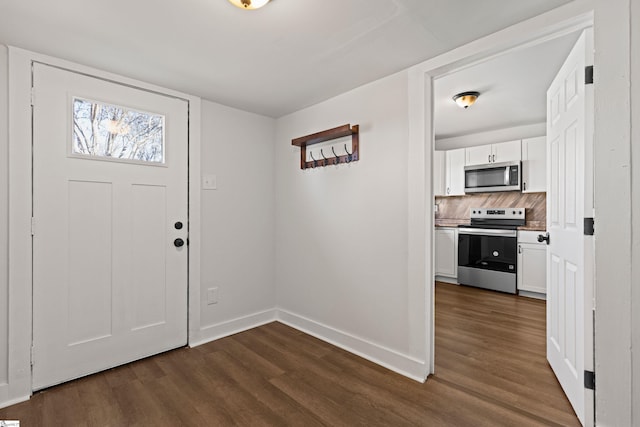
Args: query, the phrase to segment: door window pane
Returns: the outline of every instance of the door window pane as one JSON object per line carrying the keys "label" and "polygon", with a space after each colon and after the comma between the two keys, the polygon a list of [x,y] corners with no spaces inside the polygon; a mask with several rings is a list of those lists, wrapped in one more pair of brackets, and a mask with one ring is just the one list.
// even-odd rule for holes
{"label": "door window pane", "polygon": [[101,157],[116,160],[164,163],[164,116],[138,111],[124,107],[96,102],[78,98],[73,98],[73,130],[72,153],[82,155]]}

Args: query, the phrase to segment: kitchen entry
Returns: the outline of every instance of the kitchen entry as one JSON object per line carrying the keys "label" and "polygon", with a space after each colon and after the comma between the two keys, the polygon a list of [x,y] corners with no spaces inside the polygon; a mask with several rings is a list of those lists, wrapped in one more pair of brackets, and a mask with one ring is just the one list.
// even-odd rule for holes
{"label": "kitchen entry", "polygon": [[[593,264],[593,241],[587,226],[593,214],[592,140],[593,90],[588,79],[588,65],[592,63],[591,28],[582,32],[560,37],[556,46],[543,42],[461,70],[459,76],[451,72],[434,82],[436,150],[434,154],[435,232],[435,279],[493,290],[483,292],[515,293],[522,296],[546,298],[547,359],[581,423],[593,426],[594,413],[593,372],[593,278],[589,266]],[[521,94],[528,104],[536,105],[534,97],[542,98],[541,111],[547,122],[536,125],[513,126],[495,131],[462,132],[459,136],[452,135],[453,126],[493,125],[486,114],[502,86],[488,83],[489,79],[508,80],[507,69],[536,86],[534,75],[552,70],[553,74],[547,76],[544,90],[537,88],[534,95]],[[445,93],[475,89],[468,84],[455,87],[455,77],[485,87],[475,104],[458,111],[455,104],[445,99]],[[505,217],[509,214],[522,223],[513,224],[513,231],[506,231],[508,224],[490,223],[500,216]],[[512,126],[516,121],[504,97],[500,103],[502,114]],[[555,62],[544,60],[545,43],[555,55]],[[458,114],[455,120],[446,119],[449,107]],[[535,63],[540,63],[547,71],[535,70]],[[505,59],[510,56],[519,58],[511,64]],[[487,108],[480,106],[485,96]],[[516,218],[521,210],[526,215]],[[491,65],[500,67],[489,71]],[[499,167],[502,173],[493,173]]]}
{"label": "kitchen entry", "polygon": [[33,391],[185,345],[187,341],[187,242],[188,105],[186,101],[34,62],[33,67],[33,343],[32,351]]}

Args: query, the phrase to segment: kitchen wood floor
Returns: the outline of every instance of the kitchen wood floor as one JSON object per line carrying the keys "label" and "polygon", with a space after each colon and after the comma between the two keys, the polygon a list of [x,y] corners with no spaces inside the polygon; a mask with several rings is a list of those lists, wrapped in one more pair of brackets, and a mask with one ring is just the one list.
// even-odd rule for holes
{"label": "kitchen wood floor", "polygon": [[333,426],[479,426],[580,425],[545,359],[545,302],[530,299],[441,283],[436,285],[436,374],[422,385],[282,324],[273,323],[192,349],[182,348],[39,392],[29,401],[0,410],[0,419],[19,419],[22,426],[224,426],[228,425]]}

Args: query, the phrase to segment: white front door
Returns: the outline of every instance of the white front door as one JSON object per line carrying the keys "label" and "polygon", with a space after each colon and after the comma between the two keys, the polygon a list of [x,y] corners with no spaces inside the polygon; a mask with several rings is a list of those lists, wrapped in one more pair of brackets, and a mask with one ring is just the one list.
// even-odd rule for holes
{"label": "white front door", "polygon": [[41,64],[34,63],[33,75],[33,389],[36,390],[184,345],[187,341],[187,158],[188,106],[186,101]]}
{"label": "white front door", "polygon": [[592,216],[592,165],[589,154],[592,141],[590,126],[593,115],[592,98],[585,84],[585,66],[592,56],[592,30],[586,30],[578,40],[547,92],[547,156],[548,162],[547,229],[550,239],[547,254],[547,358],[583,426],[593,424],[593,391],[585,388],[584,380],[585,370],[593,371],[593,279],[591,274],[592,254],[590,247],[592,239],[584,235],[584,218]]}

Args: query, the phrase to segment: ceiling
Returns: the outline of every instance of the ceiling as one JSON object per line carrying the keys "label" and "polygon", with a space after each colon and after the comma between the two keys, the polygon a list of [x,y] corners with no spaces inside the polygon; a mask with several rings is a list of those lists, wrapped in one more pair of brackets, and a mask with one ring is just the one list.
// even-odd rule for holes
{"label": "ceiling", "polygon": [[[546,91],[578,38],[579,33],[573,33],[537,45],[507,53],[436,79],[434,83],[434,124],[436,140],[459,137],[476,133],[543,123],[546,121]],[[453,95],[466,91],[477,91],[481,93],[475,104],[467,109],[460,108],[452,99]]]}
{"label": "ceiling", "polygon": [[282,116],[416,64],[478,38],[572,1],[560,0],[275,0],[260,10],[246,11],[233,6],[226,0],[120,0],[98,1],[74,0],[0,0],[0,42],[69,60],[192,94],[230,106],[273,117]]}

